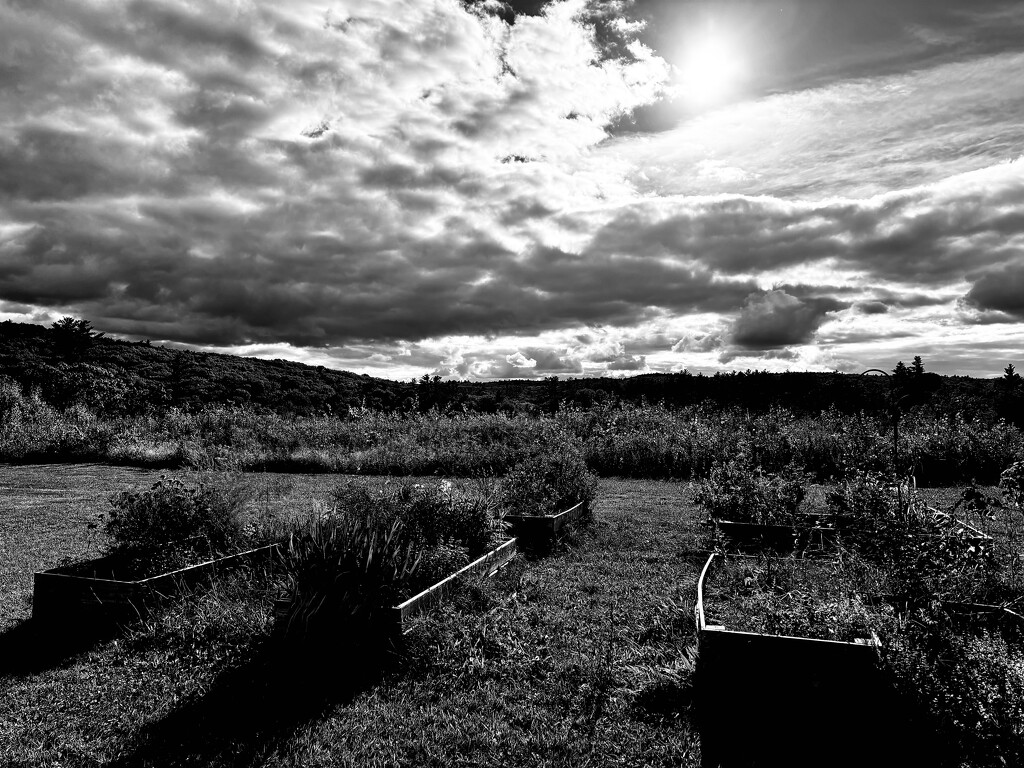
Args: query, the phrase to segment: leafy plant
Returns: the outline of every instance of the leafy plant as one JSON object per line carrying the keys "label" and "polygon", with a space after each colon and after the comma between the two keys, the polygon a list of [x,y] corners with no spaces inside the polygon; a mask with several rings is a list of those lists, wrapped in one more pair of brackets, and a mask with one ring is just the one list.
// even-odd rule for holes
{"label": "leafy plant", "polygon": [[1024,653],[1018,644],[997,633],[962,634],[951,632],[941,613],[923,610],[886,644],[882,658],[885,666],[896,681],[904,697],[922,711],[946,758],[942,765],[973,768],[1019,765],[1024,761]]}
{"label": "leafy plant", "polygon": [[796,522],[800,505],[805,495],[804,486],[805,478],[791,466],[778,474],[765,473],[758,467],[752,467],[745,461],[736,459],[713,466],[707,479],[699,484],[694,499],[712,518],[741,522],[788,525]]}
{"label": "leafy plant", "polygon": [[549,447],[518,463],[499,483],[498,495],[499,503],[506,513],[517,515],[549,515],[564,511],[579,502],[592,503],[596,496],[597,479],[588,469],[581,453],[569,445]]}
{"label": "leafy plant", "polygon": [[351,482],[334,489],[333,498],[338,507],[353,517],[388,524],[401,521],[422,551],[441,546],[462,548],[469,556],[477,556],[494,547],[503,539],[504,527],[496,511],[493,489],[485,481],[472,484],[457,484],[447,480],[436,483],[421,483],[408,480],[389,480],[374,486]]}
{"label": "leafy plant", "polygon": [[197,483],[192,485],[177,478],[162,477],[148,489],[140,491],[123,491],[110,496],[111,509],[103,527],[110,541],[110,552],[139,569],[158,572],[182,565],[199,552],[212,556],[225,554],[239,548],[245,541],[244,510],[248,495],[241,485]]}

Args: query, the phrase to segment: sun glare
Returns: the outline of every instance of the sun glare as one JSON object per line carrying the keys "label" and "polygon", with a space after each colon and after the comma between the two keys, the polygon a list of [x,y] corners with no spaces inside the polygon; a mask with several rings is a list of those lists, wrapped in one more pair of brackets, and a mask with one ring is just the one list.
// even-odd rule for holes
{"label": "sun glare", "polygon": [[677,65],[678,79],[682,97],[693,106],[708,107],[725,100],[735,92],[744,76],[744,67],[741,55],[735,43],[721,33],[709,32],[699,37],[694,37],[682,48],[680,60]]}

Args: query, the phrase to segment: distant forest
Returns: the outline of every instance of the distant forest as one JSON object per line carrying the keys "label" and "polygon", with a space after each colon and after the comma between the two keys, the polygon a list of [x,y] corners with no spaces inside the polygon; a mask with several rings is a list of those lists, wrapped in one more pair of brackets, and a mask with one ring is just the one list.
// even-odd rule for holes
{"label": "distant forest", "polygon": [[177,349],[141,342],[111,339],[94,330],[88,321],[67,317],[49,327],[8,321],[0,323],[0,377],[15,381],[26,393],[36,390],[45,401],[58,408],[81,405],[103,415],[134,415],[174,408],[191,410],[214,404],[242,406],[285,415],[346,414],[357,408],[401,412],[444,410],[489,413],[550,413],[567,406],[589,407],[625,403],[662,403],[668,407],[704,404],[716,407],[737,407],[759,412],[780,406],[799,414],[817,413],[832,406],[846,413],[885,411],[897,402],[903,411],[916,407],[993,422],[1001,418],[1024,427],[1024,386],[1012,363],[1006,366],[1004,376],[992,379],[942,376],[926,371],[920,356],[907,365],[900,361],[877,362],[890,376],[832,373],[751,371],[698,375],[686,373],[646,374],[625,378],[557,378],[479,382],[445,381],[436,376],[400,382],[281,360],[267,360]]}

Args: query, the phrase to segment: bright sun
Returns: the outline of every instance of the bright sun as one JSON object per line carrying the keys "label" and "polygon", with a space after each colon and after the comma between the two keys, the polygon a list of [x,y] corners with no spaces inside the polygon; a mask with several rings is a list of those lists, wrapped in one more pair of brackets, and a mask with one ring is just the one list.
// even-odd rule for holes
{"label": "bright sun", "polygon": [[681,94],[686,101],[697,107],[708,107],[724,100],[732,94],[744,76],[744,69],[741,56],[735,44],[724,35],[710,32],[698,38],[694,36],[682,50],[682,56],[677,68]]}

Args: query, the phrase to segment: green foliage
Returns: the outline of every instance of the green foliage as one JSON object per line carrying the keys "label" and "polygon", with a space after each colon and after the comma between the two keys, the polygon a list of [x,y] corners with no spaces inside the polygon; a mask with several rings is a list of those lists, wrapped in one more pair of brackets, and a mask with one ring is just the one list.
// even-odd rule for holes
{"label": "green foliage", "polygon": [[763,524],[789,525],[797,522],[800,505],[805,496],[804,485],[807,479],[791,467],[777,474],[763,472],[760,467],[751,467],[748,461],[735,459],[714,466],[707,479],[699,484],[694,498],[695,502],[714,519]]}
{"label": "green foliage", "polygon": [[456,484],[446,480],[435,483],[415,483],[408,480],[384,481],[374,486],[351,482],[334,490],[333,495],[336,506],[346,514],[356,519],[378,522],[385,525],[401,522],[420,551],[428,551],[440,547],[462,550],[468,555],[476,557],[498,545],[503,537],[503,527],[496,510],[493,490],[487,482]]}
{"label": "green foliage", "polygon": [[596,496],[597,478],[588,470],[581,453],[570,444],[560,445],[556,444],[521,461],[500,481],[498,494],[500,505],[507,514],[520,515],[551,515],[564,511],[579,502],[592,503]]}
{"label": "green foliage", "polygon": [[104,528],[109,539],[111,553],[134,565],[136,569],[145,569],[148,575],[184,565],[198,555],[217,556],[232,552],[246,544],[244,510],[249,495],[240,485],[228,484],[186,483],[179,479],[162,477],[148,489],[140,491],[123,491],[110,497],[111,507]]}
{"label": "green foliage", "polygon": [[495,517],[492,496],[485,484],[459,486],[445,480],[438,483],[386,482],[373,486],[349,483],[334,490],[335,507],[331,512],[297,522],[291,530],[284,560],[293,602],[285,625],[287,637],[313,643],[339,643],[342,648],[361,652],[382,644],[395,626],[390,607],[444,578],[496,545],[503,534],[501,522]]}
{"label": "green foliage", "polygon": [[878,574],[856,562],[772,557],[734,559],[726,557],[725,562],[717,567],[708,583],[707,610],[716,623],[723,622],[732,630],[850,642],[858,638],[870,638],[885,622],[864,600],[865,586]]}
{"label": "green foliage", "polygon": [[998,633],[960,634],[949,631],[943,614],[923,610],[906,623],[904,631],[893,636],[884,651],[883,660],[907,700],[913,701],[941,742],[945,765],[966,768],[1017,765],[1024,763],[1024,652],[1018,643]]}
{"label": "green foliage", "polygon": [[1001,473],[999,486],[1006,501],[1016,508],[1024,507],[1024,461],[1019,461],[1012,464]]}
{"label": "green foliage", "polygon": [[361,653],[379,648],[391,630],[389,608],[397,603],[418,565],[417,544],[412,528],[399,519],[388,520],[361,515],[337,512],[316,516],[294,526],[282,559],[291,598],[290,608],[284,624],[285,640],[302,644],[310,651],[333,649],[340,661],[351,661],[345,653]]}

